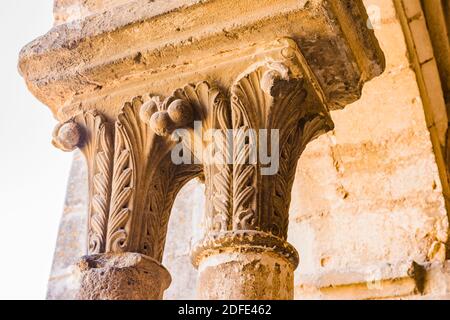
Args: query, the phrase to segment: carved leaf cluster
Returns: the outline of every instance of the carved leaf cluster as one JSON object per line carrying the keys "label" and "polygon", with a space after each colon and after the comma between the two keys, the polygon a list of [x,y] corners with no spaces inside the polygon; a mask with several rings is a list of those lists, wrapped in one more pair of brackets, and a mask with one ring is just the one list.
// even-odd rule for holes
{"label": "carved leaf cluster", "polygon": [[128,237],[131,228],[130,221],[133,208],[132,196],[135,189],[135,167],[131,152],[131,147],[129,143],[126,139],[127,136],[123,128],[122,124],[118,123],[116,127],[114,162],[114,171],[112,188],[110,218],[108,222],[107,245],[106,252],[117,252],[126,251],[127,247]]}
{"label": "carved leaf cluster", "polygon": [[[307,143],[311,141],[318,132],[328,130],[323,119],[328,119],[318,115],[310,105],[311,102],[305,103],[308,92],[303,78],[287,78],[267,66],[261,66],[238,81],[231,89],[231,105],[233,117],[233,128],[237,130],[234,137],[233,198],[233,229],[238,230],[262,230],[282,238],[286,238],[289,218],[288,214],[291,190],[298,160]],[[255,133],[260,129],[279,130],[279,144],[280,156],[278,173],[274,176],[261,176],[261,166],[259,162],[251,164],[250,152],[244,139],[249,137],[243,133],[248,129],[254,129]],[[259,137],[252,137],[257,141],[258,151],[260,147]]]}
{"label": "carved leaf cluster", "polygon": [[161,261],[170,212],[177,193],[186,182],[202,173],[200,166],[177,166],[171,163],[169,152],[174,142],[155,135],[139,117],[140,108],[143,104],[142,99],[136,98],[130,103],[125,104],[114,126],[108,124],[102,116],[88,112],[84,113],[77,117],[76,121],[83,128],[86,142],[82,148],[87,160],[89,172],[90,200],[89,211],[88,253],[93,254],[108,252],[141,252]]}

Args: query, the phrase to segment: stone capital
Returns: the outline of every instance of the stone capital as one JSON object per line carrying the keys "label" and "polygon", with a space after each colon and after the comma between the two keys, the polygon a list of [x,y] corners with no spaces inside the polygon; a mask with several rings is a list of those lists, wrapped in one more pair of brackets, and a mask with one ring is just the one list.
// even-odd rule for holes
{"label": "stone capital", "polygon": [[[241,253],[241,267],[251,264],[255,254],[262,254],[265,273],[273,274],[283,269],[282,276],[275,281],[288,281],[280,288],[271,289],[270,294],[257,294],[253,298],[292,298],[292,274],[298,263],[297,251],[286,242],[290,196],[297,161],[308,143],[334,127],[328,111],[340,109],[359,98],[364,83],[384,70],[384,58],[372,31],[367,29],[368,18],[360,0],[271,0],[249,1],[221,0],[163,0],[95,1],[57,0],[56,4],[57,22],[53,29],[24,48],[20,53],[19,69],[32,93],[49,107],[59,121],[53,136],[53,144],[66,152],[79,148],[84,153],[89,171],[88,255],[106,265],[114,264],[118,256],[137,254],[158,263],[162,260],[170,212],[177,193],[187,181],[197,177],[205,181],[206,189],[205,239],[194,251],[193,262],[202,270],[218,255]],[[215,129],[223,136],[232,135],[216,152],[231,162],[212,162],[195,152],[197,147],[207,147],[205,141],[199,138],[196,129],[198,122],[202,130]],[[252,145],[269,148],[265,154],[278,160],[272,173],[266,160],[252,155]],[[175,163],[172,153],[181,144],[188,144],[184,156],[192,155],[192,162]],[[246,298],[244,293],[252,283],[243,274],[241,293],[224,297]],[[205,285],[218,290],[222,284],[205,275]],[[89,281],[97,281],[97,271],[86,270]],[[259,135],[262,131],[270,138],[268,143]],[[217,292],[202,297],[221,298]],[[68,13],[72,6],[81,10],[77,13]]]}
{"label": "stone capital", "polygon": [[[288,244],[284,244],[287,237],[289,215],[290,193],[294,177],[297,161],[308,143],[321,134],[331,130],[333,126],[324,96],[319,84],[300,51],[290,39],[283,39],[287,46],[280,51],[279,59],[255,64],[249,67],[247,72],[242,74],[225,93],[206,83],[201,83],[196,86],[188,86],[176,91],[175,96],[196,111],[196,118],[201,120],[204,129],[215,129],[220,134],[213,137],[217,140],[223,139],[212,153],[213,161],[202,161],[206,187],[206,237],[195,250],[193,257],[194,265],[198,265],[201,257],[218,248],[231,250],[254,246],[264,251],[279,248],[279,253],[297,266],[298,258],[295,250]],[[188,144],[194,149],[198,147],[195,143],[197,133],[193,132]],[[265,163],[263,155],[271,156],[270,163]],[[191,159],[197,156],[193,149]]]}

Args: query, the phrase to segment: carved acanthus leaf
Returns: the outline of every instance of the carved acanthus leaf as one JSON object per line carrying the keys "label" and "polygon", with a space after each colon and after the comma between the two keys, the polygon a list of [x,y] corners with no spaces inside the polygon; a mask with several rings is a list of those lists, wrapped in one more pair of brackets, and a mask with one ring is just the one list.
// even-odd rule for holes
{"label": "carved acanthus leaf", "polygon": [[131,227],[131,213],[133,209],[132,196],[135,186],[135,164],[133,161],[131,147],[127,138],[126,132],[121,124],[116,124],[115,146],[114,159],[114,169],[111,200],[110,218],[108,224],[107,245],[106,252],[115,252],[126,251],[128,237]]}
{"label": "carved acanthus leaf", "polygon": [[257,205],[256,201],[257,165],[250,163],[250,147],[245,141],[247,138],[247,131],[250,127],[243,126],[234,131],[233,140],[233,201],[233,230],[251,230],[256,226],[258,218],[256,215]]}
{"label": "carved acanthus leaf", "polygon": [[[116,130],[113,179],[111,201],[110,217],[108,225],[107,252],[122,252],[127,251],[140,252],[158,260],[162,259],[169,215],[176,195],[181,187],[188,181],[201,173],[198,166],[178,166],[172,163],[170,151],[175,144],[168,135],[160,133],[164,132],[171,133],[167,128],[149,125],[142,120],[142,109],[146,108],[141,98],[135,98],[132,103],[128,103],[123,107],[116,123]],[[178,111],[182,112],[190,109],[189,105],[181,103],[179,99],[167,99],[161,104],[157,98],[151,102],[157,105],[157,111],[165,117],[167,112],[170,117],[170,121],[175,121]],[[144,114],[144,119],[149,116]]]}
{"label": "carved acanthus leaf", "polygon": [[273,210],[270,221],[270,232],[274,235],[286,239],[289,220],[289,207],[291,200],[291,190],[294,180],[297,166],[297,162],[308,143],[312,141],[319,136],[331,129],[332,125],[329,118],[325,116],[312,114],[304,117],[291,131],[287,139],[281,147],[280,156],[280,165],[278,173],[274,180],[274,188],[272,197],[273,201]]}
{"label": "carved acanthus leaf", "polygon": [[91,112],[86,112],[77,116],[75,120],[82,129],[85,142],[82,146],[81,149],[87,159],[89,175],[89,206],[88,229],[88,251],[91,255],[105,251],[105,243],[109,210],[112,173],[112,168],[113,146],[111,129],[102,116],[96,114]]}
{"label": "carved acanthus leaf", "polygon": [[[143,102],[140,98],[135,98],[132,103],[126,103],[120,114],[116,123],[114,163],[114,168],[111,201],[110,216],[108,225],[107,246],[107,252],[115,252],[136,251],[138,248],[140,235],[138,231],[138,227],[143,219],[143,206],[145,206],[146,188],[147,175],[151,174],[149,167],[149,158],[152,148],[159,148],[158,144],[154,143],[155,135],[139,118],[139,112]],[[158,162],[158,156],[157,154],[150,160]]]}

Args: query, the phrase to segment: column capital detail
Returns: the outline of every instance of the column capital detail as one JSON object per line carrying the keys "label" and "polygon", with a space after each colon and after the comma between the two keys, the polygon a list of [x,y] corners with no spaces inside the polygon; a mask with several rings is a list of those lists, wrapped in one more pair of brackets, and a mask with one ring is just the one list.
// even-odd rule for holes
{"label": "column capital detail", "polygon": [[[87,157],[89,172],[89,253],[94,254],[105,252],[139,252],[161,261],[169,215],[176,194],[186,182],[195,177],[204,176],[207,191],[206,220],[207,234],[235,231],[255,231],[267,233],[263,242],[276,242],[274,237],[286,240],[290,196],[297,160],[309,141],[334,127],[320,85],[297,47],[287,38],[288,46],[282,50],[279,61],[269,60],[252,65],[229,88],[228,93],[207,82],[184,86],[165,99],[158,96],[137,97],[123,106],[115,121],[111,122],[97,112],[86,111],[57,126],[54,133],[54,145],[66,151],[79,147]],[[209,147],[201,132],[215,128],[225,137],[231,132],[231,140],[215,151],[231,162],[221,163],[210,162],[195,150],[200,145],[201,150]],[[192,162],[175,165],[171,152],[179,140],[177,128],[189,132],[187,139],[181,138],[182,144],[188,144]],[[263,174],[268,166],[259,159],[252,160],[252,142],[257,151],[272,144],[270,152],[277,162],[273,173]],[[273,141],[262,141],[261,132],[278,139]],[[195,121],[201,124],[200,137],[195,128]]]}

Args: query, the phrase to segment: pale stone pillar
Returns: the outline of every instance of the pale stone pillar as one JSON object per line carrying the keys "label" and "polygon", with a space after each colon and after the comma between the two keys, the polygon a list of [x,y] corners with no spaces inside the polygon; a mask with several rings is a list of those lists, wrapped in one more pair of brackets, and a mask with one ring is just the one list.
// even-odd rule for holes
{"label": "pale stone pillar", "polygon": [[229,141],[215,151],[215,157],[232,160],[222,163],[204,163],[204,169],[207,199],[205,224],[207,229],[205,237],[193,251],[193,263],[199,270],[198,296],[203,299],[293,299],[293,273],[299,263],[297,251],[286,241],[288,224],[290,197],[297,161],[309,141],[334,127],[323,99],[323,94],[314,75],[310,70],[298,48],[292,43],[282,51],[280,62],[259,65],[249,68],[250,72],[237,79],[231,87],[229,99],[215,97],[211,119],[207,118],[212,127],[228,133]]}
{"label": "pale stone pillar", "polygon": [[158,114],[152,107],[157,107],[152,99],[145,104],[139,97],[130,102],[124,105],[115,123],[111,124],[102,116],[94,112],[84,112],[64,123],[57,125],[54,133],[53,144],[64,151],[70,151],[79,148],[84,153],[88,166],[89,203],[88,208],[88,255],[82,258],[74,267],[78,291],[74,297],[78,299],[106,299],[111,300],[144,299],[162,299],[164,291],[169,287],[171,280],[170,274],[161,264],[165,242],[169,214],[176,195],[185,183],[202,172],[198,166],[177,166],[171,162],[170,151],[174,143],[167,137],[159,137],[153,131],[161,133],[159,123],[154,124],[151,130],[147,123],[152,112]]}

